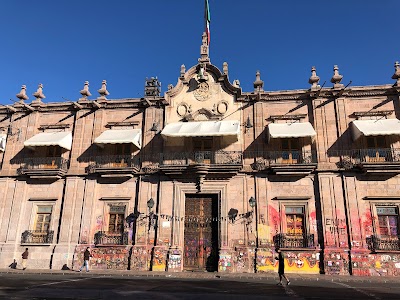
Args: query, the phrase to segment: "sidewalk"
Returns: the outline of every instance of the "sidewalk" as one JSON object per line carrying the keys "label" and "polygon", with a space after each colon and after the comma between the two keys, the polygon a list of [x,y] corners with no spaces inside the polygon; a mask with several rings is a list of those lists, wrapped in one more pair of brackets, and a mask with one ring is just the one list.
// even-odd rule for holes
{"label": "sidewalk", "polygon": [[[178,272],[174,273],[170,272],[157,272],[145,271],[123,270],[92,270],[88,273],[84,271],[80,272],[72,270],[29,269],[23,270],[21,269],[0,269],[0,274],[11,274],[30,275],[34,274],[41,275],[51,275],[86,276],[122,277],[134,277],[161,278],[198,279],[243,279],[277,281],[278,279],[278,275],[274,273],[229,273],[207,272]],[[395,277],[360,276],[342,275],[325,275],[321,274],[317,275],[289,273],[287,274],[291,281],[295,281],[299,280],[304,281],[321,281],[344,282],[384,282],[399,282],[399,278]]]}

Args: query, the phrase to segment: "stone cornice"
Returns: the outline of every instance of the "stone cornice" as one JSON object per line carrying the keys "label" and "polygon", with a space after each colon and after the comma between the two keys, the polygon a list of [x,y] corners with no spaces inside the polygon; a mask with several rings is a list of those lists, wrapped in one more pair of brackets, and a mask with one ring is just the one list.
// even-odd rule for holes
{"label": "stone cornice", "polygon": [[307,90],[279,91],[268,91],[257,93],[242,93],[236,100],[240,102],[259,101],[263,102],[272,101],[298,100],[313,99],[340,98],[338,97],[347,98],[367,98],[377,96],[394,96],[400,93],[391,85],[382,85],[380,86],[372,86],[356,87],[345,89],[324,88],[316,91]]}

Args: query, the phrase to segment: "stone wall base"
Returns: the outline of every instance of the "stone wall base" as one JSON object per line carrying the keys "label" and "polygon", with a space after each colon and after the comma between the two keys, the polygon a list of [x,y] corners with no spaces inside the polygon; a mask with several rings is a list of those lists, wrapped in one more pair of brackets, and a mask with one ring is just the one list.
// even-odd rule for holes
{"label": "stone wall base", "polygon": [[121,270],[127,270],[129,265],[129,261],[130,253],[131,246],[110,246],[96,247],[92,245],[77,245],[75,249],[73,265],[75,270],[79,268],[83,265],[83,254],[86,248],[90,246],[90,250],[92,257],[90,260],[90,269],[95,269],[102,270],[106,269]]}
{"label": "stone wall base", "polygon": [[384,252],[372,253],[368,250],[360,249],[353,249],[351,252],[352,274],[355,276],[400,276],[400,253],[392,252]]}
{"label": "stone wall base", "polygon": [[324,270],[326,275],[349,275],[349,252],[347,249],[335,248],[326,248],[323,250],[324,264]]}
{"label": "stone wall base", "polygon": [[27,268],[34,269],[50,269],[52,264],[54,246],[56,245],[52,244],[41,245],[37,244],[22,245],[10,244],[5,244],[1,245],[0,266],[2,268],[8,268],[15,260],[17,264],[17,269],[22,268],[22,258],[21,256],[27,247],[29,254],[27,264]]}

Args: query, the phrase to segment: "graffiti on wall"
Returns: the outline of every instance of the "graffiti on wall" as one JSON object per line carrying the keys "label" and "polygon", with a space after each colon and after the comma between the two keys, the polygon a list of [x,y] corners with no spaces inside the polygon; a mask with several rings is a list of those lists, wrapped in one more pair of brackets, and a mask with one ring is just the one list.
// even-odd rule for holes
{"label": "graffiti on wall", "polygon": [[181,271],[182,265],[182,253],[180,250],[176,249],[170,251],[168,262],[168,270],[171,271]]}
{"label": "graffiti on wall", "polygon": [[325,255],[324,259],[325,265],[325,273],[331,275],[349,274],[348,255],[348,254],[349,253],[332,250],[333,251],[327,250],[325,250]]}
{"label": "graffiti on wall", "polygon": [[278,266],[275,262],[274,258],[273,253],[270,249],[266,248],[261,248],[257,250],[257,259],[256,257],[257,265],[257,272],[276,272],[278,267]]}
{"label": "graffiti on wall", "polygon": [[146,246],[135,246],[132,248],[131,265],[131,269],[134,270],[142,271],[149,270],[148,263],[148,251]]}
{"label": "graffiti on wall", "polygon": [[[290,273],[296,273],[319,274],[320,269],[319,266],[320,255],[318,252],[310,251],[283,251],[285,264],[285,272]],[[278,269],[278,261],[274,258],[278,255],[273,249],[263,248],[257,250],[257,270],[261,272],[276,272]]]}
{"label": "graffiti on wall", "polygon": [[223,253],[221,252],[219,256],[218,269],[221,272],[231,272],[233,263],[232,262],[232,255],[229,253]]}
{"label": "graffiti on wall", "polygon": [[352,264],[352,269],[353,275],[360,276],[400,276],[400,254],[396,253],[387,253],[371,254],[363,252],[355,252],[351,254]]}
{"label": "graffiti on wall", "polygon": [[254,259],[253,261],[254,254],[254,250],[250,248],[237,248],[235,252],[235,256],[234,259],[236,272],[251,272],[254,268]]}
{"label": "graffiti on wall", "polygon": [[[92,255],[90,262],[90,267],[93,269],[109,269],[124,270],[128,269],[129,247],[102,247],[100,248],[91,248],[90,251]],[[77,246],[75,250],[75,256],[74,266],[81,266],[83,263],[83,253],[87,246]]]}
{"label": "graffiti on wall", "polygon": [[153,251],[153,255],[152,270],[155,271],[165,271],[166,267],[166,253],[165,249],[159,247],[155,247]]}

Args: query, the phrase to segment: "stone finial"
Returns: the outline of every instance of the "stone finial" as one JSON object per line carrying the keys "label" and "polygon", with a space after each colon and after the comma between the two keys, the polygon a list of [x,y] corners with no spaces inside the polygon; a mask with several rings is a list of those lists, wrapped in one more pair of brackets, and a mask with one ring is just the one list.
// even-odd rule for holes
{"label": "stone finial", "polygon": [[16,96],[19,100],[20,98],[20,101],[28,100],[29,98],[26,93],[26,85],[23,85],[22,84],[21,89],[20,93],[16,94]]}
{"label": "stone finial", "polygon": [[400,65],[398,61],[396,61],[394,66],[395,68],[395,73],[393,74],[392,79],[395,79],[396,81],[395,85],[398,86],[400,86]]}
{"label": "stone finial", "polygon": [[168,84],[168,91],[172,90],[174,86],[172,84]]}
{"label": "stone finial", "polygon": [[237,79],[233,81],[233,86],[239,88],[240,86],[240,81]]}
{"label": "stone finial", "polygon": [[333,88],[342,88],[344,85],[340,83],[343,77],[343,76],[339,74],[339,69],[337,65],[334,65],[333,71],[334,69],[334,74],[332,78],[331,77],[331,81],[334,85]]}
{"label": "stone finial", "polygon": [[182,64],[180,70],[180,77],[183,78],[185,73],[186,73],[186,69],[184,64]]}
{"label": "stone finial", "polygon": [[101,97],[99,97],[105,99],[108,94],[109,96],[109,93],[107,89],[107,84],[106,80],[104,80],[102,81],[102,85],[101,89],[98,90],[98,94],[99,93]]}
{"label": "stone finial", "polygon": [[308,82],[312,85],[311,88],[313,90],[319,89],[317,88],[319,87],[318,85],[320,78],[316,73],[316,69],[314,65],[311,69],[311,77],[310,77]]}
{"label": "stone finial", "polygon": [[264,83],[261,79],[260,75],[260,71],[257,71],[256,74],[256,79],[253,84],[254,86],[255,91],[263,91],[263,87]]}
{"label": "stone finial", "polygon": [[37,91],[32,95],[37,98],[34,100],[38,101],[42,101],[40,100],[46,98],[44,94],[43,93],[43,84],[40,83],[38,86]]}
{"label": "stone finial", "polygon": [[225,62],[223,64],[223,73],[224,75],[228,75],[228,64],[229,63]]}
{"label": "stone finial", "polygon": [[87,81],[85,81],[83,89],[80,91],[80,95],[81,94],[83,99],[86,99],[91,96],[91,93],[89,91],[89,82]]}

